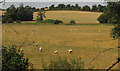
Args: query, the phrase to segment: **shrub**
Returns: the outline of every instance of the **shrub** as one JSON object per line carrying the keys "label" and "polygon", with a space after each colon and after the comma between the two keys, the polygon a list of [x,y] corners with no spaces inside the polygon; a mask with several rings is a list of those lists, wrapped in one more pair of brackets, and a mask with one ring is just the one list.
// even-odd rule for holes
{"label": "shrub", "polygon": [[56,20],[55,19],[54,24],[64,23],[60,20]]}
{"label": "shrub", "polygon": [[13,46],[6,47],[2,46],[2,70],[5,71],[10,71],[8,70],[12,71],[16,71],[20,70],[18,71],[22,70],[20,71],[25,70],[23,71],[27,70],[27,69],[29,65],[28,61],[30,60],[27,58],[22,58],[24,57],[24,53],[22,49],[21,51],[21,49],[16,47],[17,46],[11,45]]}
{"label": "shrub", "polygon": [[6,23],[7,22],[7,18],[6,17],[2,15],[2,23]]}
{"label": "shrub", "polygon": [[54,20],[52,19],[48,19],[43,22],[45,23],[54,23]]}
{"label": "shrub", "polygon": [[16,20],[16,23],[21,23],[21,20]]}
{"label": "shrub", "polygon": [[74,22],[76,21],[72,20],[70,21],[71,25],[74,24],[76,23]]}
{"label": "shrub", "polygon": [[13,19],[12,18],[8,18],[7,23],[13,23]]}
{"label": "shrub", "polygon": [[72,60],[68,60],[65,58],[60,58],[60,56],[57,60],[53,61],[51,60],[49,64],[50,65],[46,65],[46,63],[42,62],[42,68],[45,69],[79,69],[79,70],[84,68],[84,62],[81,61],[81,58],[79,58],[75,60],[76,59]]}

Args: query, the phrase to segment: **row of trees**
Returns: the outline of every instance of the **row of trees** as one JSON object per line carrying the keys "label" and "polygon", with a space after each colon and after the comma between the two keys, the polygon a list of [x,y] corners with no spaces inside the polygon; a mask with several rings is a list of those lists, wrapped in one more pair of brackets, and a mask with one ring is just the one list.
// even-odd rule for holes
{"label": "row of trees", "polygon": [[19,20],[22,21],[32,21],[33,19],[33,12],[37,10],[33,7],[33,8],[29,6],[25,6],[25,8],[22,3],[20,6],[16,8],[14,5],[12,5],[8,8],[7,8],[5,13],[4,14],[3,16],[2,14],[2,22],[4,23],[8,22],[9,23],[13,23],[11,22]]}
{"label": "row of trees", "polygon": [[[99,12],[103,12],[106,6],[103,6],[99,4],[100,5],[93,5],[91,9],[88,5],[86,5],[82,7],[81,7],[77,4],[73,5],[67,4],[68,5],[62,4],[57,4],[59,5],[55,7],[55,5],[51,5],[49,8],[49,10],[77,10],[88,11]],[[42,10],[44,10],[43,7]]]}

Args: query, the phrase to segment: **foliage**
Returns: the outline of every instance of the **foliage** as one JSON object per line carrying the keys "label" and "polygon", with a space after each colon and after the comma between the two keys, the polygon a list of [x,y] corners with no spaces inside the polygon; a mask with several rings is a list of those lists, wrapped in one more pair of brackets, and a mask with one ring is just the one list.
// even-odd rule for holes
{"label": "foliage", "polygon": [[120,24],[118,25],[114,25],[114,29],[113,27],[112,30],[110,34],[112,38],[113,37],[115,39],[119,39],[120,35]]}
{"label": "foliage", "polygon": [[13,23],[13,19],[12,18],[8,18],[7,21],[7,23]]}
{"label": "foliage", "polygon": [[16,47],[16,46],[13,45],[8,47],[2,46],[2,69],[5,71],[10,71],[8,70],[12,71],[25,70],[23,71],[27,70],[27,69],[29,65],[28,61],[30,60],[27,58],[22,58],[24,57],[24,53],[22,49],[21,51],[21,49]]}
{"label": "foliage", "polygon": [[[80,6],[79,5],[79,4],[72,5],[68,4],[67,5],[63,4],[57,4],[59,5],[55,7],[55,5],[51,5],[49,8],[49,10],[73,10],[82,11],[80,10],[86,11],[90,11],[90,7],[87,5],[84,6],[82,10]],[[103,12],[105,6],[103,6],[99,4],[97,7],[97,5],[93,5],[92,7],[92,11],[97,12]]]}
{"label": "foliage", "polygon": [[72,20],[70,21],[71,25],[74,24],[76,23],[74,22],[76,21]]}
{"label": "foliage", "polygon": [[96,5],[93,5],[91,11],[96,12],[98,8],[97,7]]}
{"label": "foliage", "polygon": [[21,23],[21,20],[16,20],[16,23]]}
{"label": "foliage", "polygon": [[[11,19],[12,17],[13,21],[19,20],[24,21],[29,21],[33,20],[33,8],[29,6],[25,6],[25,8],[22,3],[20,6],[16,8],[14,5],[12,5],[8,8],[5,10],[8,11],[4,13],[3,20],[4,20],[3,23],[6,23],[7,22],[10,17]],[[6,22],[4,21],[7,20]]]}
{"label": "foliage", "polygon": [[60,20],[56,20],[55,19],[54,24],[64,23]]}
{"label": "foliage", "polygon": [[39,21],[37,22],[42,21],[43,21],[43,17],[45,17],[46,19],[45,12],[46,11],[40,10],[37,17],[36,21]]}
{"label": "foliage", "polygon": [[7,22],[7,18],[3,15],[2,16],[2,23],[6,23]]}
{"label": "foliage", "polygon": [[43,21],[45,22],[43,23],[54,23],[54,20],[52,19],[48,19]]}
{"label": "foliage", "polygon": [[75,60],[76,59],[70,60],[65,59],[67,58],[63,58],[59,57],[58,59],[54,61],[52,59],[49,64],[48,66],[46,63],[42,62],[42,68],[45,69],[70,69],[68,70],[72,69],[76,69],[80,70],[84,68],[84,62],[80,59],[82,58],[79,58]]}
{"label": "foliage", "polygon": [[82,10],[85,11],[90,11],[90,7],[87,5],[86,5],[82,7]]}
{"label": "foliage", "polygon": [[109,19],[111,16],[109,13],[105,13],[101,15],[96,19],[101,23],[108,23]]}

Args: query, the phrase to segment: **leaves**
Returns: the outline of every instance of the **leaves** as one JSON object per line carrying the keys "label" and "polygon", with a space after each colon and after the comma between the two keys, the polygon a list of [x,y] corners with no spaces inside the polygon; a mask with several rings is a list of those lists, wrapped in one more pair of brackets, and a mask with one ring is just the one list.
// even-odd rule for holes
{"label": "leaves", "polygon": [[22,49],[21,51],[20,48],[15,47],[17,46],[12,45],[8,47],[2,46],[3,50],[2,48],[2,66],[3,64],[2,69],[5,70],[26,70],[28,68],[29,64],[29,59],[27,58],[23,58],[24,54]]}

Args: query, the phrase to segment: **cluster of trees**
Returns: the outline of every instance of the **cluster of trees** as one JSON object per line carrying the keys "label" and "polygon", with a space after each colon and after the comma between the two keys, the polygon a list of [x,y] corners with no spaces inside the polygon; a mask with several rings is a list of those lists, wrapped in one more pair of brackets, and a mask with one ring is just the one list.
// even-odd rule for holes
{"label": "cluster of trees", "polygon": [[33,13],[34,11],[38,11],[35,7],[31,8],[33,7],[27,6],[24,7],[22,3],[20,6],[16,8],[14,5],[12,5],[8,8],[7,8],[5,13],[4,14],[3,16],[2,14],[2,22],[5,23],[12,23],[14,21],[19,21],[17,20],[22,21],[32,21],[33,19]]}
{"label": "cluster of trees", "polygon": [[[54,7],[56,6],[52,5],[49,7],[49,10],[76,10],[80,11],[78,10],[84,11],[88,11],[99,12],[103,12],[105,7],[107,6],[103,6],[99,4],[100,5],[93,5],[91,9],[88,5],[86,5],[82,7],[81,7],[77,4],[73,5],[67,4],[68,5],[62,4],[58,4],[58,6]],[[43,8],[42,10],[44,10]]]}
{"label": "cluster of trees", "polygon": [[19,70],[23,71],[26,71],[27,70],[29,65],[30,65],[29,60],[28,58],[24,58],[24,54],[23,50],[13,45],[8,47],[2,46],[2,70],[5,71],[10,71],[8,70],[13,71],[21,71]]}
{"label": "cluster of trees", "polygon": [[120,11],[119,13],[120,9],[120,2],[108,2],[108,5],[107,5],[105,10],[103,14],[99,17],[98,16],[98,21],[101,23],[114,23],[115,24],[120,23]]}

